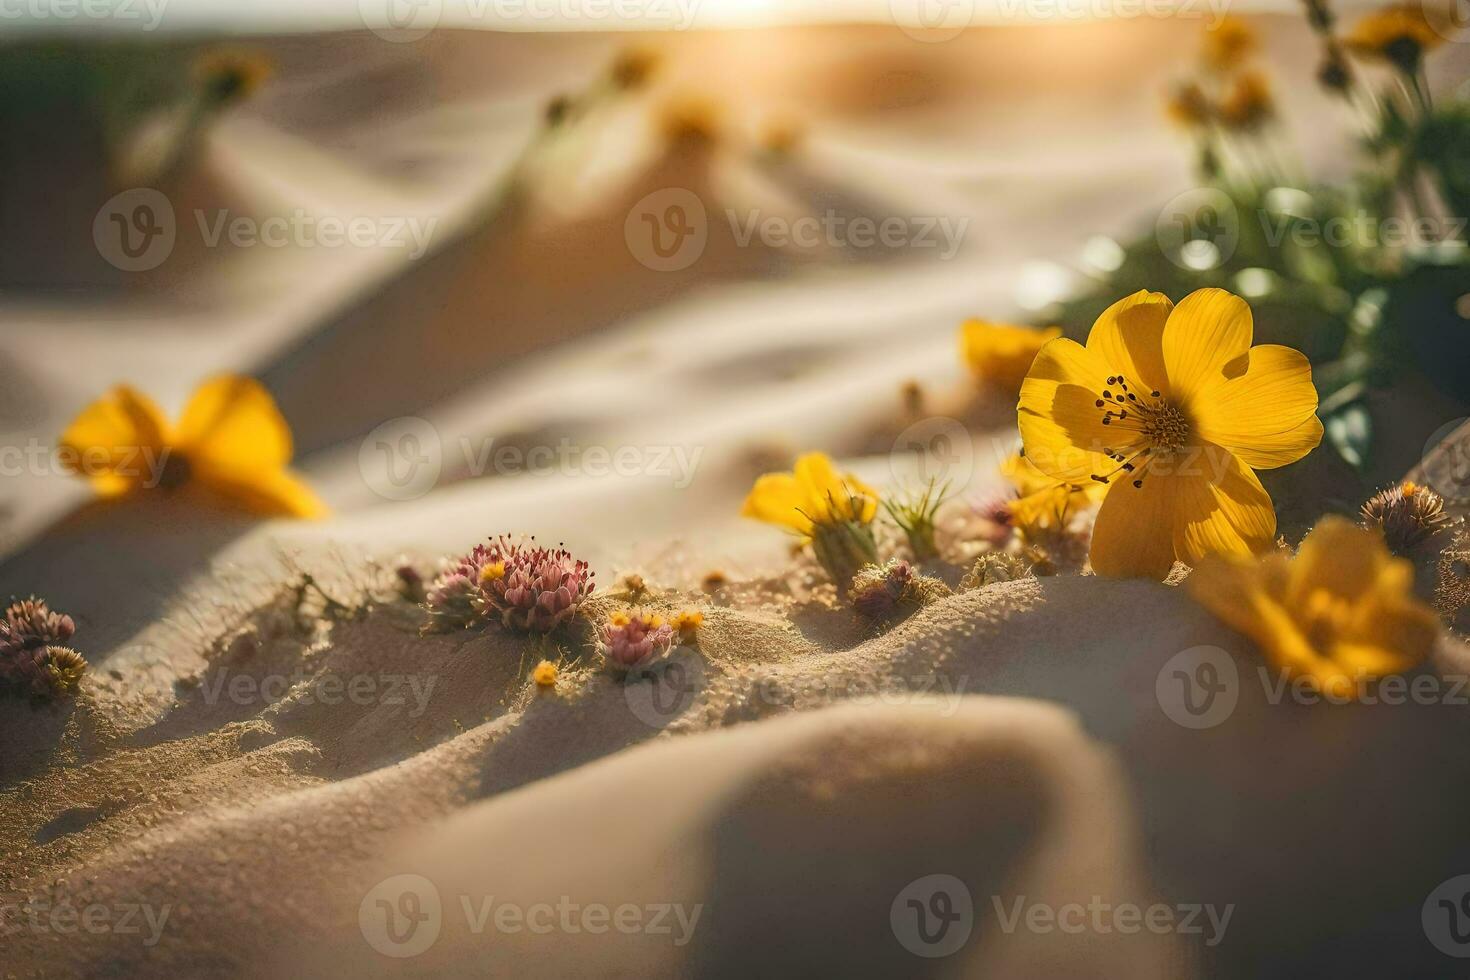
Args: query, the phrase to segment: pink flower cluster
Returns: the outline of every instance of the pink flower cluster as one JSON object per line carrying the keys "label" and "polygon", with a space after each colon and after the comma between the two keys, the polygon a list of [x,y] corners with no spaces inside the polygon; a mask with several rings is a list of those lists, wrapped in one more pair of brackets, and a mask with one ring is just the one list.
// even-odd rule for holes
{"label": "pink flower cluster", "polygon": [[647,665],[666,655],[673,646],[676,631],[662,616],[636,613],[615,612],[601,628],[599,634],[603,656],[611,666],[624,670]]}
{"label": "pink flower cluster", "polygon": [[433,626],[442,629],[462,628],[497,621],[505,628],[521,632],[549,633],[570,619],[594,589],[593,576],[586,562],[574,559],[564,548],[551,549],[502,535],[489,543],[479,545],[436,581],[425,602]]}
{"label": "pink flower cluster", "polygon": [[0,685],[20,694],[39,699],[62,696],[75,691],[88,664],[82,656],[64,645],[75,634],[75,624],[70,616],[52,611],[44,601],[32,598],[11,604],[0,621]]}

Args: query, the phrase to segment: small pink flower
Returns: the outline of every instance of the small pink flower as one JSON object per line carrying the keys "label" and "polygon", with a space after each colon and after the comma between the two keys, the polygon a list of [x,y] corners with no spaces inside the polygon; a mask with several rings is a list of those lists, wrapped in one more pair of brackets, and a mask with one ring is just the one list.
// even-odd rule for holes
{"label": "small pink flower", "polygon": [[613,668],[625,670],[639,666],[645,666],[665,656],[673,646],[675,631],[661,616],[636,613],[615,612],[600,629],[599,634],[601,653]]}

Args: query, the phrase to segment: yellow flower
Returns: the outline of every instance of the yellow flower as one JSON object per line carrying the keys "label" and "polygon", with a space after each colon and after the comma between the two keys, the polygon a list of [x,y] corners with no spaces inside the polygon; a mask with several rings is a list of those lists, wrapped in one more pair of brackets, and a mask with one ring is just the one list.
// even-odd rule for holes
{"label": "yellow flower", "polygon": [[224,103],[249,97],[274,74],[275,64],[266,56],[256,51],[232,49],[219,49],[205,52],[196,58],[192,67],[194,79],[211,100]]}
{"label": "yellow flower", "polygon": [[609,622],[612,626],[619,627],[628,625],[631,621],[630,615],[626,611],[620,610],[612,612],[609,616]]}
{"label": "yellow flower", "polygon": [[876,514],[878,499],[877,492],[849,474],[839,477],[829,457],[821,452],[804,454],[796,461],[793,473],[774,473],[760,476],[743,504],[742,515],[783,527],[805,538],[811,537],[815,526],[830,526],[844,523],[869,524]]}
{"label": "yellow flower", "polygon": [[1407,671],[1422,661],[1436,640],[1440,625],[1435,613],[1412,596],[1413,567],[1408,561],[1391,557],[1379,535],[1336,516],[1325,518],[1304,540],[1294,561],[1279,552],[1254,560],[1215,558],[1201,565],[1187,581],[1194,598],[1231,627],[1252,639],[1275,668],[1290,678],[1305,678],[1314,688],[1333,698],[1352,698],[1366,679]]}
{"label": "yellow flower", "polygon": [[1319,444],[1323,430],[1315,414],[1318,399],[1306,357],[1279,344],[1251,347],[1253,324],[1248,304],[1222,289],[1201,289],[1174,306],[1163,294],[1140,291],[1114,304],[1097,319],[1084,346],[1067,339],[1055,339],[1040,351],[1020,392],[1018,420],[1026,457],[1043,472],[1076,488],[1095,482],[1107,487],[1094,529],[1090,557],[1094,570],[1102,575],[1166,577],[1176,558],[1192,565],[1209,553],[1250,554],[1271,545],[1276,525],[1272,502],[1252,470],[1278,467],[1298,460]]}
{"label": "yellow flower", "polygon": [[1045,527],[1063,524],[1068,514],[1087,507],[1101,500],[1107,489],[1105,485],[1091,481],[1081,487],[1059,483],[1037,468],[1021,454],[1013,454],[1000,464],[1000,473],[1015,486],[1019,498],[1006,503],[1014,525]]}
{"label": "yellow flower", "polygon": [[503,578],[506,572],[505,561],[498,561],[489,563],[482,567],[479,577],[481,584],[497,581]]}
{"label": "yellow flower", "polygon": [[534,683],[540,688],[550,688],[555,686],[558,676],[558,669],[555,664],[547,660],[541,660],[533,670],[532,675]]}
{"label": "yellow flower", "polygon": [[670,102],[661,108],[657,120],[659,129],[668,143],[678,145],[698,146],[713,144],[720,138],[723,112],[719,104],[708,98],[700,96],[687,96]]}
{"label": "yellow flower", "polygon": [[118,385],[83,411],[60,438],[63,462],[74,472],[89,478],[98,494],[111,498],[142,488],[176,489],[187,484],[201,485],[236,506],[258,514],[313,518],[325,516],[328,510],[308,486],[286,468],[292,454],[291,431],[268,392],[254,379],[225,375],[206,382],[194,392],[177,426],[171,424],[153,401],[129,385]]}
{"label": "yellow flower", "polygon": [[1221,121],[1230,127],[1238,129],[1249,129],[1257,127],[1271,117],[1274,111],[1274,105],[1269,83],[1263,74],[1253,71],[1242,73],[1235,78],[1219,105],[1218,110]]}
{"label": "yellow flower", "polygon": [[1169,92],[1165,105],[1165,111],[1170,121],[1183,128],[1196,129],[1204,126],[1210,121],[1212,110],[1208,98],[1199,86],[1192,82],[1179,85]]}
{"label": "yellow flower", "polygon": [[703,614],[696,610],[684,610],[676,615],[672,625],[682,636],[687,638],[697,632],[703,621]]}
{"label": "yellow flower", "polygon": [[1231,69],[1242,63],[1258,47],[1255,33],[1242,18],[1227,15],[1205,33],[1203,41],[1203,53],[1206,63],[1213,68],[1223,71]]}
{"label": "yellow flower", "polygon": [[1386,61],[1410,71],[1416,70],[1423,53],[1439,46],[1445,39],[1428,21],[1423,6],[1417,2],[1387,6],[1360,19],[1345,39],[1346,46],[1357,54]]}
{"label": "yellow flower", "polygon": [[1008,392],[1018,391],[1037,352],[1049,341],[1061,335],[1061,329],[1054,327],[1043,330],[972,319],[962,325],[960,333],[961,354],[977,379],[994,383]]}

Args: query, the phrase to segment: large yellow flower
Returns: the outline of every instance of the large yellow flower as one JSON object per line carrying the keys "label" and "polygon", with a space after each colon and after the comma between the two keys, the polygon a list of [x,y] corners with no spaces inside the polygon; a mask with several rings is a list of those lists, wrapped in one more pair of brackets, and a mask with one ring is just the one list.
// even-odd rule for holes
{"label": "large yellow flower", "polygon": [[846,523],[869,524],[877,514],[878,493],[851,474],[839,476],[830,458],[821,452],[807,453],[796,460],[793,473],[772,473],[758,478],[743,505],[742,515],[783,527],[805,538],[811,538],[815,526],[831,526]]}
{"label": "large yellow flower", "polygon": [[1227,624],[1252,639],[1275,668],[1290,678],[1307,678],[1313,687],[1334,698],[1350,698],[1358,694],[1364,680],[1410,670],[1426,657],[1437,637],[1440,625],[1435,613],[1412,596],[1413,567],[1408,561],[1391,557],[1380,535],[1339,517],[1327,517],[1304,540],[1294,561],[1279,551],[1258,560],[1214,558],[1201,565],[1187,581],[1192,596]]}
{"label": "large yellow flower", "polygon": [[972,319],[961,325],[960,340],[962,356],[977,379],[995,384],[1010,392],[1017,392],[1038,351],[1049,341],[1061,335],[1061,329],[1053,327],[1044,330]]}
{"label": "large yellow flower", "polygon": [[1176,559],[1192,564],[1210,553],[1247,554],[1264,549],[1274,540],[1276,523],[1272,502],[1252,470],[1277,467],[1296,461],[1319,444],[1323,430],[1315,414],[1318,399],[1305,356],[1278,344],[1252,347],[1253,323],[1247,303],[1222,289],[1201,289],[1174,306],[1165,295],[1141,291],[1114,304],[1095,322],[1085,346],[1059,337],[1040,351],[1020,392],[1018,421],[1027,458],[1044,473],[1075,488],[1097,483],[1108,487],[1092,535],[1091,564],[1099,575],[1165,577]]}
{"label": "large yellow flower", "polygon": [[150,398],[128,385],[118,385],[83,411],[61,437],[62,461],[73,471],[88,478],[101,496],[112,497],[145,488],[178,489],[188,484],[201,485],[234,505],[259,514],[314,518],[324,516],[328,510],[306,484],[286,469],[292,454],[292,433],[269,393],[254,379],[226,375],[205,382],[194,393],[175,427]]}

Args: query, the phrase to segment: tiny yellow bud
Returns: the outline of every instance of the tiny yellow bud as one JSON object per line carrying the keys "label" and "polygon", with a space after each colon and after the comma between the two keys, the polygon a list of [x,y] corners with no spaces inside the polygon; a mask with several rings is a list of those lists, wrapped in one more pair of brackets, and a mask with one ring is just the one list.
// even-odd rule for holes
{"label": "tiny yellow bud", "polygon": [[497,581],[504,577],[506,570],[505,564],[502,560],[484,566],[481,570],[479,578],[481,584]]}
{"label": "tiny yellow bud", "polygon": [[629,624],[631,620],[627,612],[619,610],[610,614],[609,618],[609,622],[612,626],[619,627],[625,626]]}
{"label": "tiny yellow bud", "polygon": [[534,669],[532,676],[535,683],[538,687],[547,688],[554,687],[558,677],[558,670],[555,664],[546,660],[541,660]]}
{"label": "tiny yellow bud", "polygon": [[702,613],[696,610],[686,610],[681,612],[675,617],[674,626],[679,632],[687,634],[695,631],[702,625],[703,619]]}

